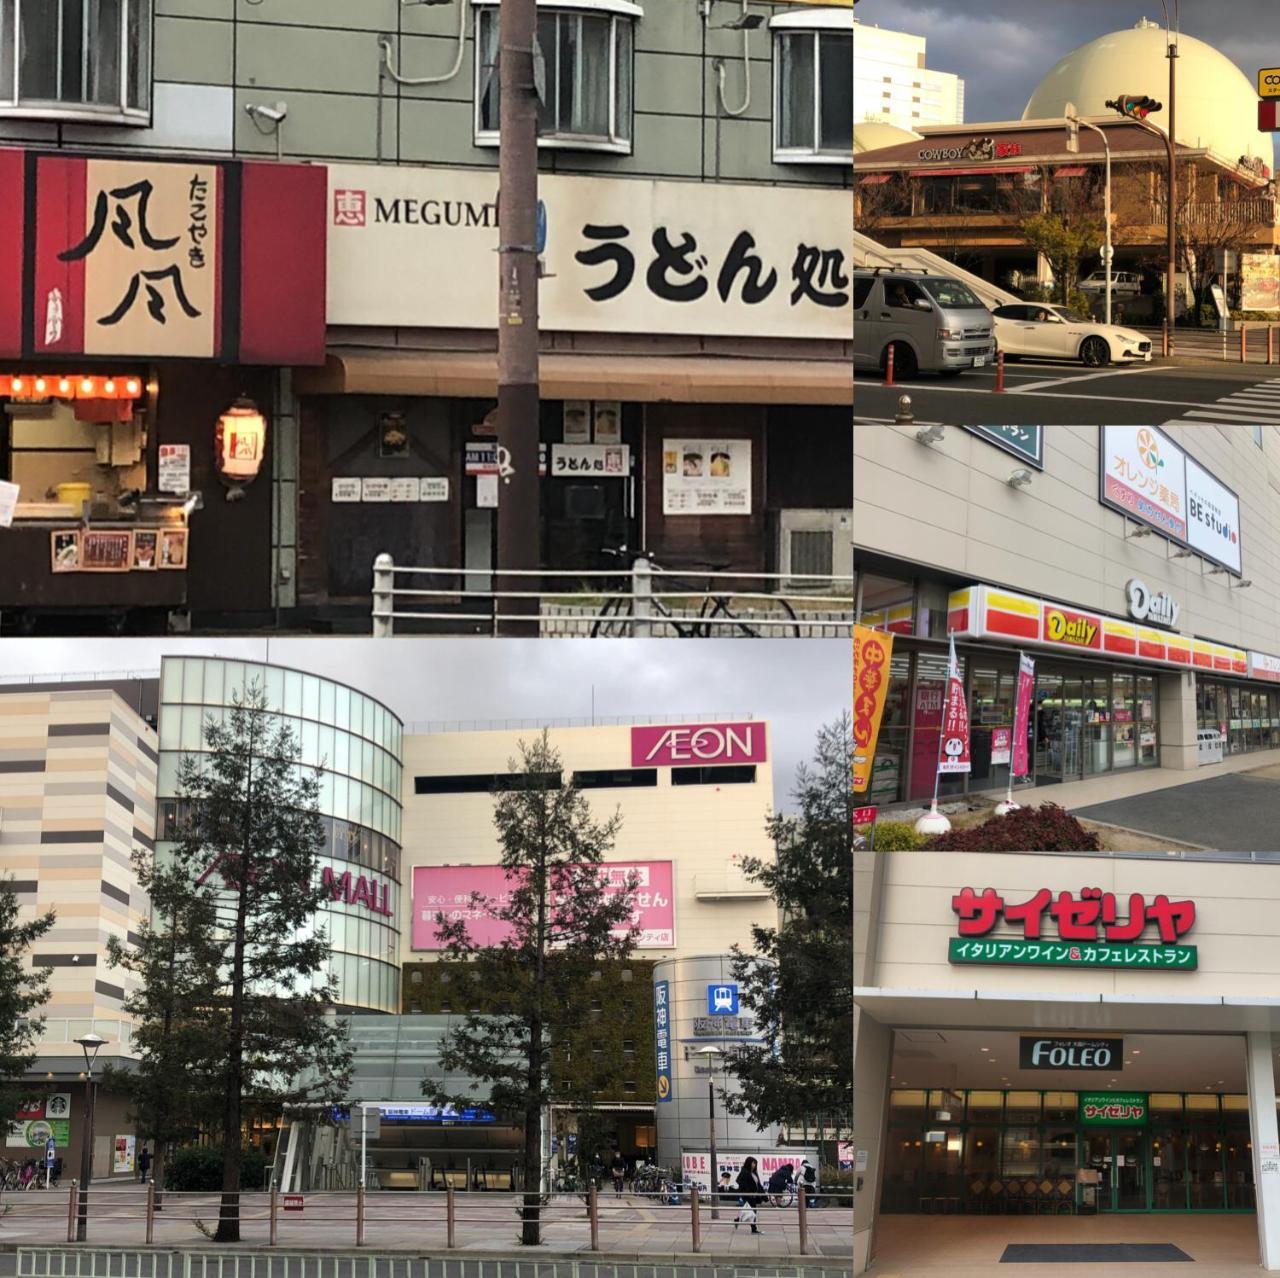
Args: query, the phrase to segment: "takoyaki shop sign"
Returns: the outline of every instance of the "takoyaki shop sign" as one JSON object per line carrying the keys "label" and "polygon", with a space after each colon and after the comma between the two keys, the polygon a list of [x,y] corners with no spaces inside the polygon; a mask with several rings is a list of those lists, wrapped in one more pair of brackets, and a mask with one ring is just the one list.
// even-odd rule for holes
{"label": "takoyaki shop sign", "polygon": [[1097,888],[1083,888],[1077,893],[1042,888],[1025,900],[1009,900],[992,888],[963,887],[951,902],[958,919],[958,936],[949,939],[949,962],[959,964],[1146,969],[1168,971],[1197,969],[1197,947],[1179,942],[1195,925],[1196,907],[1192,900],[1174,901],[1162,893],[1149,900],[1140,892],[1121,898]]}

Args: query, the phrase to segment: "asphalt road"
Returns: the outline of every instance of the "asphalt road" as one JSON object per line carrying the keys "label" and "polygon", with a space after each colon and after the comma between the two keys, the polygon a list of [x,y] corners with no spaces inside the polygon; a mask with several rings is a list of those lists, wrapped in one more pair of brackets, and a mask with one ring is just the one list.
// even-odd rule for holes
{"label": "asphalt road", "polygon": [[1092,806],[1072,809],[1072,814],[1219,851],[1264,851],[1276,847],[1276,814],[1280,807],[1280,780],[1264,772],[1227,775]]}
{"label": "asphalt road", "polygon": [[1169,422],[1280,423],[1280,366],[1227,364],[1149,365],[1092,370],[1063,362],[1026,360],[1005,366],[1005,393],[994,393],[995,373],[992,369],[972,370],[955,379],[921,375],[910,381],[886,388],[877,377],[865,374],[855,377],[855,423],[893,421],[901,395],[910,395],[915,420],[924,423],[1032,424],[1164,424]]}

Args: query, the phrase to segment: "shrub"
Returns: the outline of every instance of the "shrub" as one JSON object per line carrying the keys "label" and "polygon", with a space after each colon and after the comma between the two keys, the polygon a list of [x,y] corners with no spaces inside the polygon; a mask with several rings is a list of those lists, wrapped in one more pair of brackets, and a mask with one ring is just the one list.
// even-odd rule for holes
{"label": "shrub", "polygon": [[[222,1189],[223,1149],[218,1146],[203,1146],[179,1149],[170,1154],[166,1161],[164,1189],[177,1192],[216,1192]],[[255,1191],[264,1187],[267,1161],[261,1150],[247,1149],[242,1154],[241,1186],[244,1190]]]}
{"label": "shrub", "polygon": [[954,831],[934,839],[926,845],[931,850],[986,851],[1100,851],[1101,846],[1098,836],[1084,828],[1077,819],[1056,804],[1046,804],[1039,807],[1025,807],[1005,817],[994,816],[980,826],[968,830]]}
{"label": "shrub", "polygon": [[[925,845],[926,839],[916,834],[912,825],[901,822],[879,822],[875,827],[875,850],[888,852],[921,850]],[[860,827],[860,832],[869,835],[869,827]]]}

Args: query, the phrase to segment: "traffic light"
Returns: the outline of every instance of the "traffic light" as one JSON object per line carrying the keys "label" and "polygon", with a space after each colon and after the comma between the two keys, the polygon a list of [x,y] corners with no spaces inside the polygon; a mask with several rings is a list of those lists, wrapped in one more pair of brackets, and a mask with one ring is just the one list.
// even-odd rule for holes
{"label": "traffic light", "polygon": [[1162,103],[1146,95],[1121,95],[1116,99],[1107,101],[1105,105],[1132,119],[1145,119],[1150,113],[1162,111]]}

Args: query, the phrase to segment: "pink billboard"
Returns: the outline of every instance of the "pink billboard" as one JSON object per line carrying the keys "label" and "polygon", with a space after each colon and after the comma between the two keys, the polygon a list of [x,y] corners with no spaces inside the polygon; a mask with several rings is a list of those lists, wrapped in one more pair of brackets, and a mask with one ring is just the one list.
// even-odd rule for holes
{"label": "pink billboard", "polygon": [[631,727],[632,767],[763,763],[767,761],[766,728],[763,722]]}
{"label": "pink billboard", "polygon": [[[511,883],[500,865],[475,866],[421,866],[413,868],[411,949],[418,950],[441,949],[435,917],[442,913],[449,919],[466,918],[469,938],[478,945],[497,945],[510,935],[510,926],[490,916],[493,909],[508,903]],[[606,891],[623,892],[631,874],[638,880],[633,899],[633,920],[640,928],[635,948],[674,948],[673,862],[653,861],[648,862],[609,862],[599,868],[609,877]],[[479,893],[494,906],[472,905],[472,893]]]}

